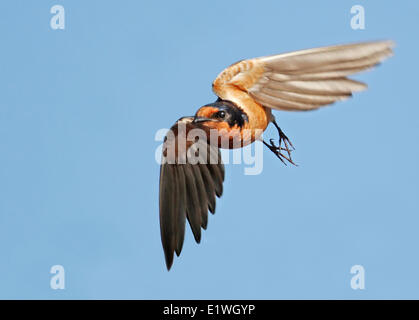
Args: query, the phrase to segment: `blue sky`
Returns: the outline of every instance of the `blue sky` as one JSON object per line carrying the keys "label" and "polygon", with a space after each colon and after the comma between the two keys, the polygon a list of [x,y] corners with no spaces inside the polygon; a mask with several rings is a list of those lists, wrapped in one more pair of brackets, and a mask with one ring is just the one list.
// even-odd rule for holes
{"label": "blue sky", "polygon": [[[417,104],[418,44],[414,37],[418,27],[419,3],[413,0],[388,4],[381,1],[171,1],[161,2],[121,1],[8,1],[0,3],[0,179],[0,298],[49,299],[342,299],[419,298],[419,259],[417,254],[419,215],[419,110]],[[300,167],[284,166],[266,149],[263,173],[255,176],[244,175],[242,165],[226,165],[225,190],[200,244],[196,246],[189,228],[181,257],[175,260],[172,270],[167,273],[160,241],[158,214],[158,185],[159,167],[154,158],[159,143],[153,139],[157,129],[170,127],[180,116],[192,115],[200,106],[215,100],[210,84],[223,67],[242,59],[325,45],[379,39],[394,39],[397,44],[395,56],[373,71],[355,77],[369,84],[369,90],[333,107],[310,113],[276,113],[279,123],[296,147],[294,158]],[[365,6],[366,29],[354,31],[350,28],[351,7],[360,2]],[[61,264],[65,269],[65,290],[51,290],[50,267]],[[365,290],[352,290],[350,268],[358,263],[365,268]],[[65,30],[52,30],[50,7],[57,4],[65,7]],[[266,133],[276,137],[274,129]]]}

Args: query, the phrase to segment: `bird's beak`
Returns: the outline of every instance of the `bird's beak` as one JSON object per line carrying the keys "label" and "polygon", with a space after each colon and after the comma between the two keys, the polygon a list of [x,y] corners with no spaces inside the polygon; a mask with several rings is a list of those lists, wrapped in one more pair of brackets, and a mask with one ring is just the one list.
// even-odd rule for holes
{"label": "bird's beak", "polygon": [[194,123],[200,123],[210,121],[214,121],[214,119],[204,117],[196,116],[195,116],[193,121],[191,122]]}

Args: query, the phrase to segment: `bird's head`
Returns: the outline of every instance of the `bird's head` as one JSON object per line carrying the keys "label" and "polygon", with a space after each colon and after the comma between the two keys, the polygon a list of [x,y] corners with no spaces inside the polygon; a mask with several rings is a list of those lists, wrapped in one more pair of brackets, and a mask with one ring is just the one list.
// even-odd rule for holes
{"label": "bird's head", "polygon": [[240,109],[231,102],[222,100],[220,100],[213,103],[204,106],[199,109],[196,113],[194,117],[193,123],[199,124],[210,129],[216,129],[218,130],[225,129],[228,131],[233,128],[241,129],[245,124],[248,120],[247,115]]}

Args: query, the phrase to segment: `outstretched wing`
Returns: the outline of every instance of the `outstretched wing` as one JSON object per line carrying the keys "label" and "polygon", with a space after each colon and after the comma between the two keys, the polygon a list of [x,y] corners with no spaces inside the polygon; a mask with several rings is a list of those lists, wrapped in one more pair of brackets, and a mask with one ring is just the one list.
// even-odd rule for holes
{"label": "outstretched wing", "polygon": [[240,61],[232,65],[219,74],[213,83],[213,91],[222,99],[240,102],[239,98],[243,102],[243,92],[262,106],[280,110],[297,111],[313,110],[340,100],[344,100],[351,96],[353,92],[364,90],[367,86],[363,83],[346,78],[350,75],[371,68],[392,55],[393,41],[381,41],[324,47]]}
{"label": "outstretched wing", "polygon": [[[173,263],[174,251],[179,256],[181,252],[184,240],[186,219],[188,220],[196,242],[199,243],[201,238],[201,227],[206,230],[208,218],[208,211],[215,213],[216,198],[221,196],[223,191],[224,171],[224,166],[221,160],[221,155],[218,148],[207,143],[205,139],[190,141],[186,140],[189,131],[196,128],[192,123],[192,118],[182,118],[173,126],[166,137],[163,147],[162,162],[160,170],[160,183],[159,198],[161,238],[168,270]],[[199,157],[189,157],[192,154]]]}

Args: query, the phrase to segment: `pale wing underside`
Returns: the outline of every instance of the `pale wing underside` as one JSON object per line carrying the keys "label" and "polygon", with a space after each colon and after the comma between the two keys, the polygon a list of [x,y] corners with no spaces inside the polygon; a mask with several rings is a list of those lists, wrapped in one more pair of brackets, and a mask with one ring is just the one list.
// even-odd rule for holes
{"label": "pale wing underside", "polygon": [[238,89],[245,92],[258,103],[263,106],[275,109],[291,111],[299,111],[312,110],[339,101],[349,98],[353,92],[361,91],[367,88],[366,84],[346,78],[355,73],[370,69],[392,55],[393,41],[381,41],[325,47],[263,57],[241,61],[225,69],[213,82],[213,90],[221,99],[231,99],[234,91]]}

